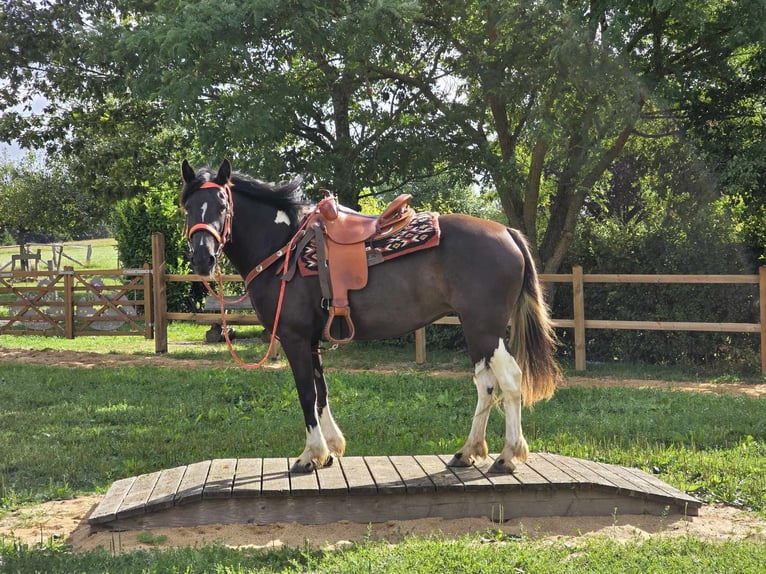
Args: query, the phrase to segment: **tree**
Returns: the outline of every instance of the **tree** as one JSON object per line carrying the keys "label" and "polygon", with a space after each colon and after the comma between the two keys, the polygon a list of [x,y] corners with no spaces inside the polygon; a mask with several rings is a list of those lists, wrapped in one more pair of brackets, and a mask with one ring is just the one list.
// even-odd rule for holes
{"label": "tree", "polygon": [[69,180],[66,171],[59,165],[38,165],[33,156],[29,156],[19,165],[7,163],[0,167],[0,229],[4,229],[11,234],[22,249],[31,234],[39,234],[41,239],[68,240],[85,234],[104,221],[105,215],[103,205],[94,201],[91,195]]}
{"label": "tree", "polygon": [[[245,3],[192,0],[182,3],[124,0],[47,4],[28,0],[4,9],[3,32],[11,48],[0,69],[8,74],[2,127],[22,139],[66,142],[74,133],[83,143],[98,141],[102,152],[125,131],[127,148],[160,139],[160,162],[148,152],[117,172],[137,175],[136,182],[169,174],[152,172],[146,165],[168,165],[189,152],[195,162],[231,157],[240,168],[275,180],[287,171],[307,172],[316,184],[335,188],[344,204],[357,205],[360,192],[371,186],[392,188],[444,171],[474,174],[484,188],[497,193],[509,223],[528,234],[544,271],[557,271],[575,236],[576,225],[589,195],[609,184],[610,169],[631,139],[658,137],[649,129],[658,125],[679,139],[721,125],[723,139],[734,124],[727,120],[738,113],[750,119],[762,117],[766,0],[635,3],[624,0],[592,0],[525,2],[514,0],[369,0],[338,1],[255,0]],[[26,119],[10,107],[30,88],[54,101],[45,119]],[[108,153],[103,153],[90,171],[109,174]],[[36,35],[21,29],[28,20],[40,24]],[[73,146],[72,152],[87,159],[88,145]],[[105,113],[116,121],[100,122]]]}

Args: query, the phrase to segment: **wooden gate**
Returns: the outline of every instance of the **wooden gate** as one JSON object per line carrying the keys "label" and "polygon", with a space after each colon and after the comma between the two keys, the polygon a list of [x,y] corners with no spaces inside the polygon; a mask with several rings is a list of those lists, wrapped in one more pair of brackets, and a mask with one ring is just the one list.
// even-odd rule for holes
{"label": "wooden gate", "polygon": [[32,334],[58,336],[69,338],[85,335],[135,335],[152,338],[151,269],[119,270],[85,270],[76,271],[69,267],[61,271],[52,271],[5,273],[0,274],[0,334]]}

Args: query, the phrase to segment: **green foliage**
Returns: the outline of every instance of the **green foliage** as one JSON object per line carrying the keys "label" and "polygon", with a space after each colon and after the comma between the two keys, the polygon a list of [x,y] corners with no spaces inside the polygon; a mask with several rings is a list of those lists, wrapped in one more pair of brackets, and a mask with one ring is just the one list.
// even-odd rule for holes
{"label": "green foliage", "polygon": [[[165,244],[166,273],[189,273],[189,267],[186,257],[187,247],[182,231],[183,219],[177,203],[177,191],[168,186],[145,189],[144,193],[118,203],[114,212],[112,225],[117,243],[120,260],[125,268],[139,268],[152,263],[152,233],[157,232],[164,234]],[[196,306],[191,287],[185,283],[170,283],[167,290],[168,310],[175,311],[190,309]]]}
{"label": "green foliage", "polygon": [[[674,211],[683,209],[683,205],[666,205],[659,207],[652,218],[638,218],[624,222],[612,217],[599,221],[587,219],[583,222],[569,260],[571,264],[581,265],[586,273],[648,274],[752,274],[757,272],[744,256],[742,245],[732,240],[725,209],[720,205],[685,216],[677,216]],[[729,323],[759,323],[758,285],[609,284],[598,283],[585,286],[585,315],[587,319]],[[671,364],[708,365],[724,369],[739,368],[757,369],[760,343],[756,335],[736,333],[710,333],[681,331],[587,330],[587,359],[594,361]],[[553,305],[553,317],[573,317],[571,289],[558,287]],[[561,333],[564,355],[572,356],[573,332],[566,330]]]}
{"label": "green foliage", "polygon": [[[612,166],[633,141],[655,142],[660,135],[699,146],[691,161],[704,163],[718,187],[731,196],[756,257],[763,252],[763,125],[766,30],[766,1],[730,2],[535,2],[501,1],[412,2],[407,0],[285,2],[273,0],[246,2],[137,2],[72,0],[68,2],[14,2],[4,7],[0,30],[6,48],[0,57],[0,76],[7,80],[0,93],[0,134],[5,138],[66,153],[77,181],[113,198],[141,192],[146,185],[170,181],[178,158],[188,154],[212,163],[231,156],[238,169],[276,180],[288,172],[306,173],[310,184],[334,189],[343,203],[354,207],[363,189],[385,192],[445,170],[479,177],[483,189],[496,193],[507,222],[527,233],[543,269],[557,272],[576,233],[578,219],[589,197],[597,195]],[[31,109],[30,100],[47,102],[42,112]]]}
{"label": "green foliage", "polygon": [[92,235],[106,217],[103,204],[95,200],[88,190],[77,185],[64,167],[56,163],[41,165],[34,156],[29,155],[17,164],[7,163],[0,164],[0,231],[14,236],[15,242],[20,244],[33,239],[48,241],[53,240],[60,241]]}

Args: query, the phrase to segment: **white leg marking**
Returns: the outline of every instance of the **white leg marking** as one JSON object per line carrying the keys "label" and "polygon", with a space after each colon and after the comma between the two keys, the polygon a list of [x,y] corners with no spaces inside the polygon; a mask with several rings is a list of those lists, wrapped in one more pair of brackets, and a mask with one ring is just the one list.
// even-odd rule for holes
{"label": "white leg marking", "polygon": [[288,215],[283,211],[278,209],[274,223],[290,225],[290,219]]}
{"label": "white leg marking", "polygon": [[489,365],[498,381],[501,390],[506,422],[505,446],[501,455],[509,464],[512,459],[526,460],[527,452],[527,445],[522,433],[521,420],[522,395],[521,390],[522,372],[516,361],[505,348],[504,343],[501,339],[498,346],[490,360]]}
{"label": "white leg marking", "polygon": [[473,459],[483,459],[487,456],[486,431],[488,421],[493,402],[493,393],[496,382],[493,372],[487,367],[486,362],[483,360],[475,365],[474,383],[477,391],[477,403],[470,432],[462,452]]}
{"label": "white leg marking", "polygon": [[325,438],[319,425],[310,429],[306,428],[306,445],[303,452],[298,459],[298,463],[304,468],[309,464],[313,462],[317,468],[323,466],[327,459],[329,452]]}
{"label": "white leg marking", "polygon": [[331,413],[329,405],[326,405],[319,419],[321,431],[325,438],[327,446],[332,454],[338,457],[342,457],[345,451],[346,441],[344,435],[337,425]]}

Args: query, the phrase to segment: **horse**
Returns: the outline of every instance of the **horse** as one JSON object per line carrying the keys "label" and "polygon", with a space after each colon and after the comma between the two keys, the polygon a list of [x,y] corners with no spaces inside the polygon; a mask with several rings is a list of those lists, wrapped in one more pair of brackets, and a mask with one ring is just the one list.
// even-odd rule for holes
{"label": "horse", "polygon": [[[488,471],[509,474],[527,459],[529,451],[521,426],[522,404],[530,405],[552,396],[561,373],[554,356],[557,343],[528,244],[520,232],[498,223],[461,214],[445,214],[437,216],[441,235],[438,246],[412,253],[370,268],[367,286],[349,293],[357,340],[374,340],[402,336],[451,313],[460,317],[467,350],[474,367],[473,380],[478,397],[472,424],[465,443],[446,465],[457,467],[471,466],[487,459],[486,426],[496,395],[500,395],[505,419],[504,447]],[[248,295],[261,323],[278,337],[293,375],[304,418],[306,446],[291,468],[290,473],[311,473],[345,454],[346,440],[331,413],[320,348],[328,315],[317,276],[295,275],[287,282],[280,266],[291,250],[284,248],[293,240],[309,205],[302,197],[302,178],[273,184],[233,171],[229,160],[224,160],[217,171],[206,168],[194,170],[186,159],[182,164],[183,185],[179,199],[184,212],[193,273],[211,278],[223,253],[246,281]]]}

